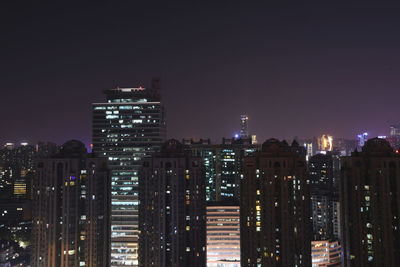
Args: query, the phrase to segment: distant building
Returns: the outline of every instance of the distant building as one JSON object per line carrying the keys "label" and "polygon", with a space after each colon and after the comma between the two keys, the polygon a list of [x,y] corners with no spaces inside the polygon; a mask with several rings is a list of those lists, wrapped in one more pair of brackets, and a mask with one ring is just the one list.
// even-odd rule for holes
{"label": "distant building", "polygon": [[391,125],[390,128],[390,136],[400,136],[400,125],[396,124],[398,125]]}
{"label": "distant building", "polygon": [[342,251],[341,247],[337,241],[331,241],[328,240],[324,241],[312,241],[311,247],[312,267],[338,267],[342,266]]}
{"label": "distant building", "polygon": [[83,143],[73,140],[65,143],[58,154],[53,157],[38,160],[36,175],[34,181],[33,232],[31,265],[35,267],[49,267],[84,266],[101,267],[110,265],[110,187],[111,183],[106,159],[89,156]]}
{"label": "distant building", "polygon": [[107,99],[106,103],[93,103],[93,151],[100,156],[107,158],[112,174],[112,185],[111,190],[112,198],[112,213],[111,232],[112,243],[111,266],[138,266],[137,255],[138,251],[138,185],[139,181],[138,174],[143,158],[160,149],[161,144],[165,141],[166,131],[165,111],[161,100],[159,80],[153,79],[151,88],[122,88],[108,89],[104,91]]}
{"label": "distant building", "polygon": [[236,203],[228,202],[209,202],[207,206],[207,267],[240,267],[240,207]]}
{"label": "distant building", "polygon": [[246,115],[241,115],[241,123],[240,138],[241,138],[245,139],[249,137],[248,130],[248,116]]}
{"label": "distant building", "polygon": [[206,179],[206,201],[215,201],[234,200],[239,201],[240,197],[240,181],[242,172],[244,156],[245,157],[257,151],[258,147],[259,146],[252,144],[250,137],[246,139],[224,138],[223,139],[221,144],[212,144],[209,139],[196,141],[192,139],[184,139],[182,144],[185,144],[187,149],[191,151],[193,156],[202,158],[203,164],[205,165]]}
{"label": "distant building", "polygon": [[186,151],[181,143],[172,139],[165,143],[160,152],[144,160],[141,172],[139,186],[140,213],[139,220],[140,229],[139,244],[139,266],[206,266],[206,212],[204,171],[200,158],[191,156],[190,152]]}
{"label": "distant building", "polygon": [[324,151],[322,152],[331,151],[333,150],[333,137],[330,135],[323,134],[319,139],[318,137],[318,151]]}
{"label": "distant building", "polygon": [[334,144],[333,150],[341,156],[349,156],[357,147],[357,140],[348,139],[342,138],[334,138],[333,142]]}
{"label": "distant building", "polygon": [[362,133],[357,135],[358,141],[358,147],[360,151],[363,146],[364,146],[368,139],[368,133],[366,132]]}
{"label": "distant building", "polygon": [[391,147],[395,149],[395,150],[399,150],[400,148],[400,125],[391,125],[390,128],[390,135],[386,137],[386,140],[390,143]]}
{"label": "distant building", "polygon": [[14,201],[6,200],[0,200],[0,224],[4,224],[8,227],[12,227],[18,225],[18,223],[26,221],[30,221],[32,218],[32,202],[24,200],[12,200]]}
{"label": "distant building", "polygon": [[23,143],[19,146],[10,143],[0,150],[0,199],[6,199],[10,200],[14,198],[28,198],[27,194],[30,189],[31,191],[30,176],[34,169],[34,165],[36,154],[34,146],[28,145],[27,143]]}
{"label": "distant building", "polygon": [[307,179],[307,168],[304,148],[294,141],[290,147],[286,141],[279,141],[275,139],[268,139],[262,146],[261,151],[255,153],[254,156],[246,157],[244,163],[244,175],[241,185],[241,209],[240,213],[241,233],[241,266],[311,266],[311,247],[312,228],[309,183]]}
{"label": "distant building", "polygon": [[343,231],[342,242],[345,266],[400,266],[400,259],[399,255],[400,249],[400,210],[399,206],[400,200],[400,156],[395,153],[386,140],[378,138],[367,140],[361,152],[355,152],[349,157],[342,158],[342,165],[340,183],[341,223]]}

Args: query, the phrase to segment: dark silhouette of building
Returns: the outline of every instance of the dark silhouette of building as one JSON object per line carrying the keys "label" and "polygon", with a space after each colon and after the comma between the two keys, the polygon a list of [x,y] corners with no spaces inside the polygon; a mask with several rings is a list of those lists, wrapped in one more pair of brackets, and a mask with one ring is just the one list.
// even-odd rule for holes
{"label": "dark silhouette of building", "polygon": [[151,157],[144,160],[143,167],[141,171],[139,186],[140,211],[139,216],[140,226],[139,249],[139,266],[206,266],[206,212],[204,171],[201,164],[201,158],[192,157],[190,153],[184,150],[184,146],[179,142],[173,139],[166,142],[163,146],[160,153],[156,153]]}
{"label": "dark silhouette of building", "polygon": [[111,227],[112,241],[111,266],[137,266],[138,232],[138,173],[142,163],[142,159],[153,152],[158,151],[165,140],[166,131],[165,112],[161,101],[159,79],[153,79],[151,88],[119,88],[104,90],[107,99],[106,103],[93,103],[93,151],[100,156],[107,158],[112,174],[112,223]]}
{"label": "dark silhouette of building", "polygon": [[290,147],[286,141],[281,141],[274,139],[269,139],[262,145],[262,149],[253,156],[244,158],[244,177],[241,184],[241,205],[240,209],[241,237],[241,266],[311,266],[311,248],[312,226],[311,219],[309,185],[307,178],[307,167],[304,147],[300,147],[295,140]]}
{"label": "dark silhouette of building", "polygon": [[38,159],[37,164],[36,176],[34,180],[33,234],[33,248],[31,265],[35,267],[65,267],[80,266],[101,267],[110,265],[110,178],[106,159],[88,155],[84,144],[74,139],[65,143],[61,148],[59,153],[52,158]]}
{"label": "dark silhouette of building", "polygon": [[343,230],[342,243],[345,256],[344,260],[345,266],[400,266],[400,157],[395,153],[386,140],[378,138],[367,140],[361,152],[355,151],[351,156],[342,158],[342,164],[340,184],[340,198],[342,213],[341,225]]}

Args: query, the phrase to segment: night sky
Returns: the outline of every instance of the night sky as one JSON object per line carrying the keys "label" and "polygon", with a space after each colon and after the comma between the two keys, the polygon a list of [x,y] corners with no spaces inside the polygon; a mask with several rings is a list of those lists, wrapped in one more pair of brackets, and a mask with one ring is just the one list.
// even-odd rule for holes
{"label": "night sky", "polygon": [[45,5],[35,1],[6,1],[18,3],[7,4],[2,1],[0,5],[0,119],[1,123],[0,144],[9,141],[52,141],[60,144],[69,139],[76,138],[89,144],[91,140],[91,103],[104,101],[102,90],[107,88],[148,86],[152,77],[161,77],[163,100],[167,109],[168,137],[209,137],[218,142],[223,136],[230,137],[239,130],[240,114],[248,114],[250,133],[257,135],[260,142],[270,137],[284,138],[311,137],[330,132],[335,137],[355,138],[356,133],[367,130],[373,135],[388,134],[389,124],[399,123],[400,99],[400,5],[382,4],[380,0],[373,4],[346,4],[335,1],[321,1],[305,4],[262,4],[251,1],[200,1],[196,4],[188,0],[186,4],[167,1],[115,1],[111,4],[89,3],[70,4],[66,1]]}

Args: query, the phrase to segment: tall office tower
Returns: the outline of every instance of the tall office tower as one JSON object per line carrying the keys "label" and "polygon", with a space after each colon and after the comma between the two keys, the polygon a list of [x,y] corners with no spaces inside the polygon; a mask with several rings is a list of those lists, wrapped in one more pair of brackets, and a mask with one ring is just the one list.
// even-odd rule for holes
{"label": "tall office tower", "polygon": [[308,163],[312,208],[313,230],[314,240],[318,240],[339,239],[339,234],[337,230],[338,226],[338,217],[340,213],[337,209],[339,198],[339,189],[338,185],[340,169],[340,163],[339,156],[335,153],[331,152],[327,152],[327,154],[318,154],[311,157]]}
{"label": "tall office tower", "polygon": [[336,241],[331,241],[328,240],[324,241],[312,241],[311,247],[312,267],[338,267],[342,266],[342,250],[340,244]]}
{"label": "tall office tower", "polygon": [[84,144],[74,139],[65,143],[55,157],[38,160],[34,185],[33,238],[32,267],[64,267],[81,266],[98,267],[109,266],[110,262],[110,177],[106,159],[88,155]]}
{"label": "tall office tower", "polygon": [[152,88],[148,89],[142,88],[120,88],[104,90],[108,102],[93,104],[93,150],[97,155],[107,157],[112,174],[112,211],[111,234],[112,241],[111,248],[111,266],[137,266],[138,232],[138,171],[142,163],[142,159],[153,152],[158,150],[165,139],[166,130],[165,113],[160,96],[158,80],[154,79],[152,84]]}
{"label": "tall office tower", "polygon": [[361,152],[355,152],[349,157],[342,158],[342,164],[340,184],[340,198],[342,214],[341,224],[343,231],[342,244],[345,256],[345,266],[400,266],[400,183],[400,157],[395,153],[386,140],[375,138],[367,141]]}
{"label": "tall office tower", "polygon": [[240,208],[237,202],[209,202],[207,206],[207,267],[240,267]]}
{"label": "tall office tower", "polygon": [[224,137],[221,144],[211,144],[210,139],[197,141],[184,139],[183,142],[186,146],[186,149],[190,150],[193,156],[202,158],[206,172],[206,199],[207,201],[240,200],[240,182],[244,157],[252,154],[257,150],[259,146],[252,143],[250,138],[245,139],[227,138]]}
{"label": "tall office tower", "polygon": [[244,139],[249,137],[248,132],[248,116],[246,115],[241,115],[241,123],[240,138],[243,138]]}
{"label": "tall office tower", "polygon": [[139,244],[139,266],[206,266],[206,212],[204,171],[200,158],[192,157],[190,152],[186,151],[181,143],[173,139],[166,142],[163,146],[160,153],[156,153],[151,157],[144,160],[141,172],[139,186],[140,213],[139,220],[140,229]]}
{"label": "tall office tower", "polygon": [[281,141],[274,139],[269,139],[262,145],[262,149],[253,156],[245,158],[244,175],[241,185],[241,210],[240,214],[241,232],[241,266],[311,266],[311,241],[312,235],[311,208],[309,189],[309,182],[307,178],[307,170],[304,147],[300,147],[295,140],[290,147],[286,141]]}

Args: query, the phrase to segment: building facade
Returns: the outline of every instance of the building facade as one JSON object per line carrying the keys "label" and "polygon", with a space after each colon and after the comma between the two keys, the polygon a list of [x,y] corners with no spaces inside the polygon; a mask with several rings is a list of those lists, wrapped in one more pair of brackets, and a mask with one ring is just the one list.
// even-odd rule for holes
{"label": "building facade", "polygon": [[327,240],[325,241],[312,241],[311,247],[312,259],[312,267],[338,267],[342,266],[342,252],[340,244],[336,241],[331,241]]}
{"label": "building facade", "polygon": [[160,153],[156,153],[151,157],[145,159],[141,171],[139,187],[140,210],[139,266],[191,266],[198,267],[206,265],[206,211],[204,171],[200,158],[194,157],[186,151],[181,143],[173,139],[166,142],[163,146]]}
{"label": "building facade", "polygon": [[340,160],[338,154],[330,152],[325,153],[327,154],[318,154],[311,157],[308,163],[312,209],[313,229],[314,240],[340,239],[340,235],[338,221],[338,217],[340,216],[340,212],[337,208],[339,201],[339,188],[338,186],[340,170]]}
{"label": "building facade", "polygon": [[142,164],[142,159],[153,152],[158,150],[165,139],[166,132],[165,111],[161,102],[159,81],[154,78],[151,88],[120,88],[105,90],[107,102],[93,104],[93,151],[100,156],[107,158],[111,172],[112,215],[111,228],[111,266],[137,266],[138,262],[137,256],[138,250],[138,188],[139,184],[138,171]]}
{"label": "building facade", "polygon": [[355,152],[349,157],[343,157],[340,181],[341,223],[343,231],[342,242],[345,266],[400,266],[400,195],[400,157],[395,153],[386,140],[378,138],[367,140],[361,152]]}
{"label": "building facade", "polygon": [[63,145],[59,154],[52,158],[40,159],[37,163],[34,185],[33,224],[33,250],[30,264],[35,267],[73,267],[78,266],[97,267],[110,266],[110,185],[109,172],[106,159],[90,156],[81,142],[72,140]]}
{"label": "building facade", "polygon": [[311,241],[312,233],[311,210],[309,183],[307,179],[307,168],[304,148],[299,146],[295,140],[290,147],[285,141],[270,139],[262,144],[262,149],[253,156],[244,158],[244,177],[241,184],[241,209],[240,213],[241,233],[241,266],[311,266]]}
{"label": "building facade", "polygon": [[200,139],[199,141],[189,140],[183,140],[187,150],[191,151],[193,156],[202,158],[206,174],[206,197],[207,201],[227,201],[231,200],[235,201],[239,201],[240,197],[240,183],[243,166],[244,158],[258,150],[259,146],[252,144],[251,138],[242,139],[228,138],[223,138],[221,144],[212,144],[209,139]]}
{"label": "building facade", "polygon": [[240,267],[240,208],[237,203],[227,202],[209,202],[207,206],[207,267]]}

